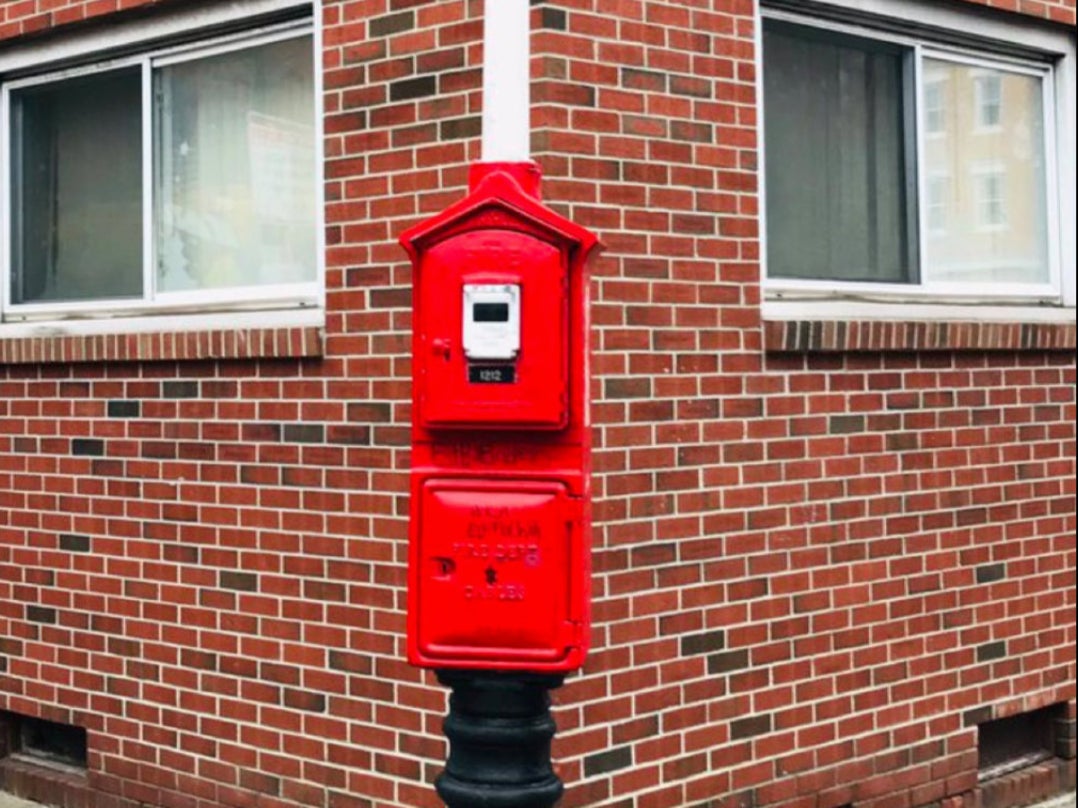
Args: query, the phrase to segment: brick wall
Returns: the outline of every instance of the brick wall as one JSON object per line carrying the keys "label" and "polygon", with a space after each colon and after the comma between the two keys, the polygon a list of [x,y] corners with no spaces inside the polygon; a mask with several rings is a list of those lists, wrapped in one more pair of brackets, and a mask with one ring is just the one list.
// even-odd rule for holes
{"label": "brick wall", "polygon": [[38,33],[45,33],[62,26],[96,19],[102,16],[168,2],[175,4],[178,0],[8,0],[0,6],[0,39],[6,40]]}
{"label": "brick wall", "polygon": [[[569,787],[564,806],[978,807],[976,723],[1063,700],[1075,699],[1075,370],[1073,325],[1033,338],[1002,328],[979,350],[964,330],[919,344],[869,333],[863,341],[815,340],[799,325],[764,328],[760,315],[754,26],[751,0],[554,0],[533,4],[533,149],[545,172],[544,199],[600,234],[608,248],[594,266],[595,390],[595,650],[585,671],[558,693],[556,759]],[[20,344],[0,367],[0,709],[88,727],[92,808],[132,808],[140,802],[174,808],[436,806],[431,783],[443,760],[444,691],[402,661],[408,443],[410,274],[395,235],[463,194],[468,162],[478,158],[481,4],[478,0],[324,1],[328,310],[324,340],[304,339],[302,350],[176,349],[172,340],[91,354]],[[0,4],[0,36],[11,41],[52,25],[146,3],[25,1]],[[1075,1],[994,3],[1074,25]]]}

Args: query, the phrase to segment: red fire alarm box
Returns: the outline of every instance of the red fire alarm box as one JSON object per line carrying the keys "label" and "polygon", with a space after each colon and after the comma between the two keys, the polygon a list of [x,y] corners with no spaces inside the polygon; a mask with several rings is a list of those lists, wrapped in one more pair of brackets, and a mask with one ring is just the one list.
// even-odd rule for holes
{"label": "red fire alarm box", "polygon": [[411,663],[434,668],[513,669],[555,673],[581,667],[587,648],[590,613],[590,442],[588,408],[588,324],[586,258],[597,242],[593,234],[550,210],[538,200],[538,168],[532,164],[481,164],[473,168],[470,195],[437,216],[405,233],[400,240],[413,260],[413,410],[408,612],[408,652]]}

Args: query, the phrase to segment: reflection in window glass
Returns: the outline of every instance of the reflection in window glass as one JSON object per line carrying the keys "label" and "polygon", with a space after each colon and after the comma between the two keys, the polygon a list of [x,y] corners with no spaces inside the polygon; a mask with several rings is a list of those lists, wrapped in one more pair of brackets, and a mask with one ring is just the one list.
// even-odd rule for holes
{"label": "reflection in window glass", "polygon": [[975,190],[978,226],[988,228],[1005,226],[1006,222],[1004,185],[1005,181],[1003,173],[999,171],[979,173],[975,178]]}
{"label": "reflection in window glass", "polygon": [[1001,76],[996,71],[977,76],[974,80],[974,94],[978,128],[994,128],[1001,124],[1002,107]]}
{"label": "reflection in window glass", "polygon": [[141,89],[139,69],[131,68],[12,90],[12,253],[11,298],[14,303],[32,303],[104,300],[142,295],[142,268]]}
{"label": "reflection in window glass", "polygon": [[[1040,76],[971,66],[939,59],[925,59],[925,74],[944,75],[958,97],[975,98],[978,103],[962,105],[968,112],[953,116],[954,126],[946,140],[925,138],[923,157],[926,177],[950,176],[952,206],[943,222],[926,210],[926,220],[933,237],[926,241],[925,272],[927,280],[952,283],[1043,283],[1049,280],[1043,90]],[[985,130],[996,115],[994,129]],[[934,192],[929,181],[926,189],[929,196]]]}
{"label": "reflection in window glass", "polygon": [[946,128],[943,83],[939,81],[933,81],[926,78],[924,93],[924,111],[925,131],[930,134],[938,134],[944,132]]}
{"label": "reflection in window glass", "polygon": [[945,175],[936,175],[928,178],[927,189],[927,197],[925,207],[926,219],[930,235],[946,234],[949,199],[951,188],[950,178]]}
{"label": "reflection in window glass", "polygon": [[315,150],[314,146],[312,41],[306,36],[161,68],[156,76],[156,243],[159,292],[172,292],[310,282],[316,278],[316,225],[314,213]]}

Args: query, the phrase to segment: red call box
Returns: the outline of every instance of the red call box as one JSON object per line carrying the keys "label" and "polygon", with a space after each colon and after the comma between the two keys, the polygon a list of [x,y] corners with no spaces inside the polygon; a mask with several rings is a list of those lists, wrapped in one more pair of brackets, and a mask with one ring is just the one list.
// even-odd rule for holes
{"label": "red call box", "polygon": [[583,665],[590,626],[590,481],[588,284],[585,261],[597,242],[595,235],[548,209],[538,199],[539,169],[531,163],[473,165],[469,195],[433,218],[405,232],[400,239],[413,261],[413,409],[408,611],[408,661],[421,667],[565,672]]}

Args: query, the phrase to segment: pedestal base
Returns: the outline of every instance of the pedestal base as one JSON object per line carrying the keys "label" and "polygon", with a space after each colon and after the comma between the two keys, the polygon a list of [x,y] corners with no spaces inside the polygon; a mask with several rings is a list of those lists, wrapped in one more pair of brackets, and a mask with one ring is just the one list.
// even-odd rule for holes
{"label": "pedestal base", "polygon": [[451,688],[450,708],[443,727],[451,746],[446,768],[434,785],[448,808],[553,808],[565,788],[551,767],[551,741],[557,728],[550,713],[549,691],[563,685],[564,676],[478,671],[441,670],[437,672],[439,682]]}

